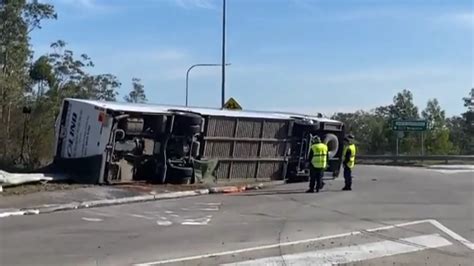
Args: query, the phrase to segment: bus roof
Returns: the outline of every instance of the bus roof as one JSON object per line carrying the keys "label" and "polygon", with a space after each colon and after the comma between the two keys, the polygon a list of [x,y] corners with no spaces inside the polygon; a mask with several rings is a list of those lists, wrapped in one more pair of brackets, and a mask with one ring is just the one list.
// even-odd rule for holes
{"label": "bus roof", "polygon": [[231,110],[214,108],[200,107],[191,107],[167,105],[149,104],[143,104],[119,102],[114,102],[91,100],[89,100],[70,98],[64,99],[71,102],[79,102],[89,104],[101,108],[114,111],[122,111],[146,113],[161,114],[167,114],[176,111],[191,112],[200,114],[204,116],[240,117],[245,118],[261,118],[285,120],[296,118],[313,120],[319,122],[323,122],[342,123],[338,121],[326,118],[309,115],[294,113],[262,111],[238,110]]}

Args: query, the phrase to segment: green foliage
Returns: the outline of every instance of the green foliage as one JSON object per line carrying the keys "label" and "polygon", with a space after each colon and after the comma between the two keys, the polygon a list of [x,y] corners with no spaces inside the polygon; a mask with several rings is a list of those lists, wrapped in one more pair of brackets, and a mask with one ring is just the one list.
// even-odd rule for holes
{"label": "green foliage", "polygon": [[[23,121],[27,120],[26,141],[22,156],[27,159],[30,166],[36,166],[41,165],[51,158],[54,136],[54,123],[63,99],[69,97],[114,101],[118,94],[116,90],[122,85],[114,75],[108,74],[91,75],[87,71],[94,66],[92,61],[85,53],[78,56],[71,50],[67,49],[67,43],[61,40],[54,42],[51,46],[52,52],[41,56],[32,62],[32,53],[29,42],[29,35],[33,30],[41,29],[41,23],[47,19],[57,19],[53,5],[41,3],[37,1],[17,0],[0,0],[0,121],[2,125],[0,129],[0,163],[4,165],[13,163],[20,156],[23,133]],[[23,114],[22,109],[26,104],[34,110],[28,115]]]}
{"label": "green foliage", "polygon": [[427,154],[432,155],[437,155],[450,154],[455,151],[454,146],[450,138],[450,130],[446,126],[447,122],[445,116],[445,111],[441,108],[437,99],[433,99],[428,101],[426,108],[422,112],[422,117],[429,122],[429,130],[426,134],[425,144]]}
{"label": "green foliage", "polygon": [[[381,154],[394,153],[396,144],[397,133],[390,129],[394,120],[404,120],[419,119],[418,109],[413,102],[413,96],[411,92],[407,90],[403,90],[393,98],[393,103],[387,106],[380,106],[369,112],[362,111],[358,111],[354,113],[337,113],[332,118],[341,121],[345,123],[347,133],[351,133],[355,135],[358,143],[358,149],[361,154]],[[472,120],[468,121],[469,116],[473,112],[468,110],[462,117],[453,117],[446,120],[445,112],[441,107],[437,99],[433,99],[428,101],[426,108],[421,113],[422,118],[429,121],[429,130],[425,133],[425,141],[426,153],[434,155],[447,154],[473,154],[472,145],[469,143],[474,143],[472,128]],[[421,154],[421,132],[405,132],[403,137],[399,139],[400,143],[400,154]],[[471,98],[474,91],[472,91],[470,96],[464,99],[466,107],[472,106]]]}
{"label": "green foliage", "polygon": [[2,125],[0,128],[0,160],[4,162],[10,162],[14,160],[17,152],[22,133],[22,123],[17,123],[22,120],[23,116],[21,112],[22,106],[28,102],[31,98],[25,93],[29,93],[31,87],[29,75],[29,65],[32,52],[30,50],[28,34],[32,31],[41,27],[41,21],[45,19],[52,19],[56,18],[53,6],[36,1],[16,0],[4,0],[0,2],[0,115],[0,122]]}
{"label": "green foliage", "polygon": [[453,154],[455,151],[454,146],[450,139],[450,132],[448,128],[443,128],[431,131],[427,134],[427,139],[426,137],[425,143],[427,154],[432,155],[440,155]]}
{"label": "green foliage", "polygon": [[142,83],[141,85],[141,80],[137,78],[133,78],[132,81],[132,89],[129,94],[124,97],[125,102],[136,103],[143,103],[147,102],[147,100],[144,89],[144,85]]}
{"label": "green foliage", "polygon": [[394,96],[393,100],[393,104],[388,107],[389,113],[391,120],[404,120],[415,119],[419,118],[418,109],[415,105],[413,101],[413,95],[410,91],[406,89]]}
{"label": "green foliage", "polygon": [[358,111],[354,113],[337,113],[331,118],[344,122],[345,126],[347,132],[357,136],[358,150],[360,154],[380,154],[385,152],[388,148],[389,143],[386,138],[387,133],[386,131],[388,127],[387,122],[383,117],[373,112]]}
{"label": "green foliage", "polygon": [[444,127],[446,122],[445,113],[445,112],[441,107],[437,99],[432,99],[428,101],[426,108],[422,112],[422,118],[428,121],[429,129],[432,130],[440,129]]}
{"label": "green foliage", "polygon": [[464,98],[463,97],[464,105],[467,109],[465,113],[462,114],[463,124],[463,129],[465,133],[466,144],[464,153],[469,154],[474,154],[474,88],[472,88],[468,96]]}

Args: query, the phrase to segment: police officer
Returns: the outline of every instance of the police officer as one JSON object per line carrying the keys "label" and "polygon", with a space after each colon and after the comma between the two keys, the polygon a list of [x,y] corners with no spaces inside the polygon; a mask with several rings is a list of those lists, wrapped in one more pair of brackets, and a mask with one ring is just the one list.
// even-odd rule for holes
{"label": "police officer", "polygon": [[346,191],[351,191],[352,189],[352,170],[355,164],[356,147],[354,143],[354,137],[351,133],[349,135],[345,137],[344,142],[345,146],[343,152],[343,161],[344,173],[345,185],[343,189],[341,190]]}
{"label": "police officer", "polygon": [[310,164],[310,179],[309,188],[305,193],[313,193],[315,188],[315,182],[316,184],[316,192],[323,188],[324,184],[322,180],[325,170],[327,166],[328,156],[328,148],[326,144],[321,142],[321,138],[315,135],[312,140],[313,145],[311,147],[309,156]]}

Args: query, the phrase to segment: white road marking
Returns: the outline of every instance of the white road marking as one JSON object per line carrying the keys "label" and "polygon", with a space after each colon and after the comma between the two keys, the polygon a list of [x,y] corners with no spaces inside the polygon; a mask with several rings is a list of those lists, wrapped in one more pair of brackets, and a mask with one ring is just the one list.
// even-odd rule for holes
{"label": "white road marking", "polygon": [[173,224],[171,221],[165,221],[161,220],[163,221],[158,220],[157,222],[156,220],[157,225],[164,226],[169,226]]}
{"label": "white road marking", "polygon": [[85,209],[84,212],[89,214],[92,215],[96,216],[109,217],[113,217],[116,215],[110,214],[109,214],[101,212],[94,211],[90,209]]}
{"label": "white road marking", "polygon": [[187,219],[182,222],[181,225],[207,225],[211,220],[211,218],[207,218],[201,219],[201,218],[199,219]]}
{"label": "white road marking", "polygon": [[432,219],[428,221],[434,226],[448,235],[454,239],[458,241],[462,244],[469,248],[469,249],[474,250],[474,243],[473,243],[456,233],[439,222],[435,220]]}
{"label": "white road marking", "polygon": [[281,247],[294,245],[313,242],[325,240],[330,239],[343,237],[362,234],[359,231],[355,232],[347,233],[335,235],[316,238],[296,241],[280,243],[255,247],[229,251],[193,256],[181,258],[165,260],[145,263],[135,264],[135,266],[148,266],[164,264],[169,263],[183,262],[192,260],[205,259],[205,258],[223,256],[236,254],[248,252],[268,249]]}
{"label": "white road marking", "polygon": [[138,214],[128,214],[133,217],[146,219],[148,220],[152,220],[155,218],[151,217]]}
{"label": "white road marking", "polygon": [[23,215],[26,213],[23,211],[14,211],[10,212],[6,212],[0,213],[0,218],[1,218],[12,216],[16,216]]}
{"label": "white road marking", "polygon": [[12,216],[30,215],[36,215],[40,213],[41,212],[37,209],[29,209],[31,210],[18,211],[6,212],[0,213],[0,218],[2,218]]}
{"label": "white road marking", "polygon": [[227,266],[264,265],[336,265],[362,261],[384,257],[414,252],[421,251],[427,249],[448,246],[453,244],[437,234],[426,235],[400,239],[400,242],[388,241],[383,241],[364,244],[323,250],[278,256],[245,261],[235,263],[223,264]]}
{"label": "white road marking", "polygon": [[215,206],[219,206],[222,204],[220,203],[207,203],[199,202],[195,204],[200,205]]}
{"label": "white road marking", "polygon": [[220,209],[217,207],[213,208],[207,208],[197,209],[200,211],[217,211]]}
{"label": "white road marking", "polygon": [[454,170],[448,169],[430,169],[432,170],[439,173],[448,174],[452,174],[465,173],[469,173],[474,172],[474,170],[464,169]]}
{"label": "white road marking", "polygon": [[453,231],[442,224],[436,220],[432,219],[428,219],[426,220],[422,220],[404,223],[393,225],[370,229],[365,230],[365,231],[370,232],[385,230],[412,225],[414,225],[424,223],[429,223],[448,235],[459,242],[464,245],[468,248],[472,250],[474,250],[474,243],[471,242]]}
{"label": "white road marking", "polygon": [[474,250],[474,244],[443,225],[437,221],[432,219],[422,220],[409,222],[386,226],[360,231],[356,231],[345,233],[314,238],[274,244],[267,245],[236,250],[213,253],[179,258],[136,264],[136,266],[149,266],[170,263],[184,262],[188,261],[204,259],[212,257],[216,257],[237,254],[268,249],[277,248],[308,243],[321,241],[325,240],[345,237],[359,235],[365,232],[373,232],[391,229],[401,227],[425,223],[429,223],[469,248]]}
{"label": "white road marking", "polygon": [[100,222],[104,220],[100,218],[94,218],[82,217],[82,220],[92,222]]}

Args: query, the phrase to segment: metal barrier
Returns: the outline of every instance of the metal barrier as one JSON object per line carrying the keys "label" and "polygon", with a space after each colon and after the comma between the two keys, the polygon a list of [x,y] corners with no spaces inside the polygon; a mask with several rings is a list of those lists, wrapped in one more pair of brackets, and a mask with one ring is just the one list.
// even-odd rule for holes
{"label": "metal barrier", "polygon": [[447,164],[451,161],[472,162],[474,163],[474,155],[427,155],[423,156],[419,155],[404,155],[400,156],[390,155],[360,155],[356,157],[360,164],[369,161],[375,161],[382,162],[380,161],[403,162],[410,162],[417,161],[415,162],[434,161],[438,161],[443,162]]}

